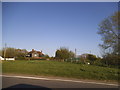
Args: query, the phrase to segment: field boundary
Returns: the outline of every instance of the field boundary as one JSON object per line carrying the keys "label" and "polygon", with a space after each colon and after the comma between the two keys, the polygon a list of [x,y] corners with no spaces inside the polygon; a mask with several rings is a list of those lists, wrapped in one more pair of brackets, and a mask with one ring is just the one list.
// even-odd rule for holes
{"label": "field boundary", "polygon": [[7,78],[11,77],[18,78],[24,78],[22,79],[26,78],[24,79],[30,79],[43,80],[47,80],[60,81],[71,82],[84,83],[97,84],[107,85],[114,86],[120,86],[117,84],[113,84],[101,83],[90,81],[86,82],[88,81],[81,81],[83,80],[78,81],[80,80],[76,80],[64,79],[57,79],[53,78],[55,79],[49,78],[38,77],[24,76],[15,76],[11,75],[13,76],[9,75],[0,75],[0,76],[5,77],[9,77]]}

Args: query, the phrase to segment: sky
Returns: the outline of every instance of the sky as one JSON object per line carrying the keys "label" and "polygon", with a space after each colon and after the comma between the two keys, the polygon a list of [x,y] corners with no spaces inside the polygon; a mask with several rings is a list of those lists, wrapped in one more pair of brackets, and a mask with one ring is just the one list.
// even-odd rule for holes
{"label": "sky", "polygon": [[69,48],[69,50],[75,51],[75,47],[77,50],[77,55],[79,55],[85,53],[91,53],[100,56],[100,49],[98,45],[102,43],[101,38],[101,36],[97,34],[100,22],[109,16],[111,16],[114,12],[118,10],[117,2],[3,2],[2,5],[2,22],[3,47],[5,43],[6,43],[8,47],[20,48],[21,49],[26,49],[29,51],[32,49],[39,50],[37,51],[42,50],[43,54],[47,54],[50,56],[55,56],[55,51],[61,47],[65,47]]}
{"label": "sky", "polygon": [[2,46],[2,2],[0,0],[0,50]]}

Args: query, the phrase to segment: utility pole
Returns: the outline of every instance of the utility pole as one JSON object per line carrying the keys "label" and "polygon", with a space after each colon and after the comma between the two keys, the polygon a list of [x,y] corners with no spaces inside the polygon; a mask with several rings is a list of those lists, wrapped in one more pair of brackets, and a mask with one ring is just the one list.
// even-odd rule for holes
{"label": "utility pole", "polygon": [[7,44],[5,42],[5,46],[4,55],[4,60],[6,60],[6,50]]}
{"label": "utility pole", "polygon": [[75,47],[75,61],[76,59],[76,55],[77,49]]}
{"label": "utility pole", "polygon": [[75,47],[75,49],[75,59],[76,57],[76,53],[77,51]]}

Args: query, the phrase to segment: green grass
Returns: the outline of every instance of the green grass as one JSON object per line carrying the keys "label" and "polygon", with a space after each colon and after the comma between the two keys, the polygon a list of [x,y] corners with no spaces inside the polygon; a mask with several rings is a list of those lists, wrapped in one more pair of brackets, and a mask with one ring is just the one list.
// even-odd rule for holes
{"label": "green grass", "polygon": [[33,60],[35,61],[31,60],[31,61],[18,60],[16,61],[3,61],[2,63],[2,67],[3,73],[18,74],[23,74],[34,75],[38,75],[53,76],[68,77],[72,78],[85,79],[104,80],[113,80],[117,81],[118,80],[118,76],[120,76],[119,73],[120,75],[119,69],[103,67],[88,65],[80,64],[76,64],[68,62],[49,61],[41,60]]}

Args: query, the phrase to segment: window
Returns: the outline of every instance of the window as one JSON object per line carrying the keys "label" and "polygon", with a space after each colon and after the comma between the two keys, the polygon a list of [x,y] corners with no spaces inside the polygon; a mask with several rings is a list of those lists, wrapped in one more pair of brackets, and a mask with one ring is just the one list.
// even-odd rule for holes
{"label": "window", "polygon": [[34,56],[37,56],[37,54],[34,54]]}

